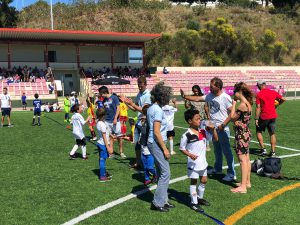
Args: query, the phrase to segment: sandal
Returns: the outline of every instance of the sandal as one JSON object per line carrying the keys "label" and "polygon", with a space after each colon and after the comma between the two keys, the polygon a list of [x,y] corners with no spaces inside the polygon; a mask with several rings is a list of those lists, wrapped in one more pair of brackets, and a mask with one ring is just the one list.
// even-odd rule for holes
{"label": "sandal", "polygon": [[242,190],[239,188],[235,188],[231,189],[232,194],[233,193],[237,193],[246,194],[247,192],[247,190]]}

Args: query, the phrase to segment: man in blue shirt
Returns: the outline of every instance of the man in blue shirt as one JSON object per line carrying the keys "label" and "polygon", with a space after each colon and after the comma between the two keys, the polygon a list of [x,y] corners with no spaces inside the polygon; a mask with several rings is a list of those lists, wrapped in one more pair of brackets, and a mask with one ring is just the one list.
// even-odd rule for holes
{"label": "man in blue shirt", "polygon": [[[121,136],[121,127],[119,119],[120,108],[120,104],[119,99],[116,95],[112,94],[110,94],[108,88],[105,86],[103,86],[99,88],[99,92],[100,96],[105,98],[105,100],[103,103],[106,112],[105,117],[105,122],[108,128],[110,134],[114,136],[119,137]],[[121,158],[126,158],[126,156],[123,152],[123,140],[120,138],[118,138],[119,144],[119,149]],[[110,138],[110,142],[111,146],[113,146],[114,139],[111,135]],[[113,148],[112,148],[112,152],[110,152],[110,157],[113,157]]]}
{"label": "man in blue shirt", "polygon": [[39,126],[42,124],[40,123],[41,109],[42,102],[39,98],[38,100],[39,96],[37,93],[34,95],[35,99],[33,101],[34,110],[34,114],[32,124],[32,126],[35,126],[36,125],[35,121],[37,115],[38,118],[38,126]]}

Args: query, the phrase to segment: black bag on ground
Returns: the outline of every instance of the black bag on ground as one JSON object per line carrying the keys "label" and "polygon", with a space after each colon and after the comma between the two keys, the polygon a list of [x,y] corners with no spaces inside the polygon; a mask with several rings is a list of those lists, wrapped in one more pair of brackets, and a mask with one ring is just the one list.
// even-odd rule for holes
{"label": "black bag on ground", "polygon": [[281,168],[281,160],[282,159],[273,157],[274,158],[265,158],[263,162],[263,171],[264,175],[268,177],[272,177],[273,174],[280,174]]}

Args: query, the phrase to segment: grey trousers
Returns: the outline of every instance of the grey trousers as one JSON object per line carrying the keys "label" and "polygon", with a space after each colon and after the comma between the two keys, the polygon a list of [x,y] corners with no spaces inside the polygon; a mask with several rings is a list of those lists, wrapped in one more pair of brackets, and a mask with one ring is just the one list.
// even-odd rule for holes
{"label": "grey trousers", "polygon": [[158,207],[163,207],[168,201],[168,195],[167,191],[169,186],[170,175],[170,170],[169,163],[165,158],[162,150],[156,142],[155,141],[152,143],[147,143],[149,150],[153,156],[155,160],[155,164],[157,172],[158,180],[157,188],[154,195],[153,204]]}

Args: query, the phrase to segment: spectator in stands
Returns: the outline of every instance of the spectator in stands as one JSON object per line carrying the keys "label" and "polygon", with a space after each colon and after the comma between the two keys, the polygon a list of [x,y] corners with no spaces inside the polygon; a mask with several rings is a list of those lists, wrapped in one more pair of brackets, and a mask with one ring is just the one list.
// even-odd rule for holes
{"label": "spectator in stands", "polygon": [[26,64],[23,68],[22,72],[24,75],[24,81],[27,82],[29,81],[29,71],[27,67],[27,66]]}
{"label": "spectator in stands", "polygon": [[151,209],[160,211],[161,212],[168,212],[170,208],[174,208],[174,206],[168,202],[168,189],[170,177],[170,169],[168,159],[170,158],[170,154],[165,144],[167,140],[167,122],[163,112],[162,107],[169,104],[170,99],[172,92],[172,88],[164,85],[164,83],[160,82],[154,86],[151,92],[151,100],[152,104],[149,108],[147,112],[147,121],[149,125],[149,134],[148,139],[147,146],[150,152],[154,156],[158,177],[158,182],[157,186],[151,206]]}
{"label": "spectator in stands", "polygon": [[227,125],[230,121],[230,117],[229,113],[232,109],[232,100],[229,95],[222,91],[223,83],[221,79],[215,76],[210,82],[210,94],[202,96],[185,96],[184,92],[181,89],[181,95],[184,99],[192,101],[203,101],[207,102],[209,107],[210,113],[210,118],[212,122],[217,127],[217,131],[219,139],[219,142],[213,141],[214,146],[215,160],[214,168],[209,170],[208,169],[208,174],[222,174],[223,153],[225,155],[228,167],[227,171],[227,175],[222,179],[229,182],[236,179],[235,174],[234,164],[234,160],[232,152],[230,148],[230,143],[229,139],[230,133],[229,127]]}
{"label": "spectator in stands", "polygon": [[54,90],[54,86],[52,82],[51,84],[48,84],[49,92],[49,94],[52,94]]}
{"label": "spectator in stands", "polygon": [[163,74],[169,74],[169,72],[166,67],[163,67]]}
{"label": "spectator in stands", "polygon": [[30,82],[36,82],[36,78],[34,74],[35,73],[31,73],[30,78]]}
{"label": "spectator in stands", "polygon": [[285,92],[284,88],[281,86],[279,86],[278,93],[279,95],[284,96]]}
{"label": "spectator in stands", "polygon": [[276,139],[275,132],[275,123],[278,116],[276,112],[275,104],[275,100],[279,101],[278,102],[280,106],[285,100],[282,96],[275,91],[271,90],[266,87],[266,82],[261,80],[257,82],[257,86],[260,91],[256,97],[256,114],[255,118],[256,130],[257,139],[258,139],[261,150],[261,155],[266,155],[267,152],[264,146],[263,138],[262,133],[267,127],[270,138],[271,150],[269,156],[275,156]]}
{"label": "spectator in stands", "polygon": [[141,119],[143,115],[142,112],[142,108],[146,105],[150,105],[151,103],[151,97],[150,92],[147,88],[147,81],[145,77],[139,77],[137,80],[139,91],[139,92],[136,97],[135,101],[134,103],[132,99],[121,96],[122,101],[127,104],[130,109],[134,111],[138,111],[138,119],[136,123],[133,140],[134,140],[135,145],[136,159],[135,163],[130,166],[133,168],[140,168],[141,166],[141,147],[139,143],[139,139],[141,134],[141,127],[142,129]]}

